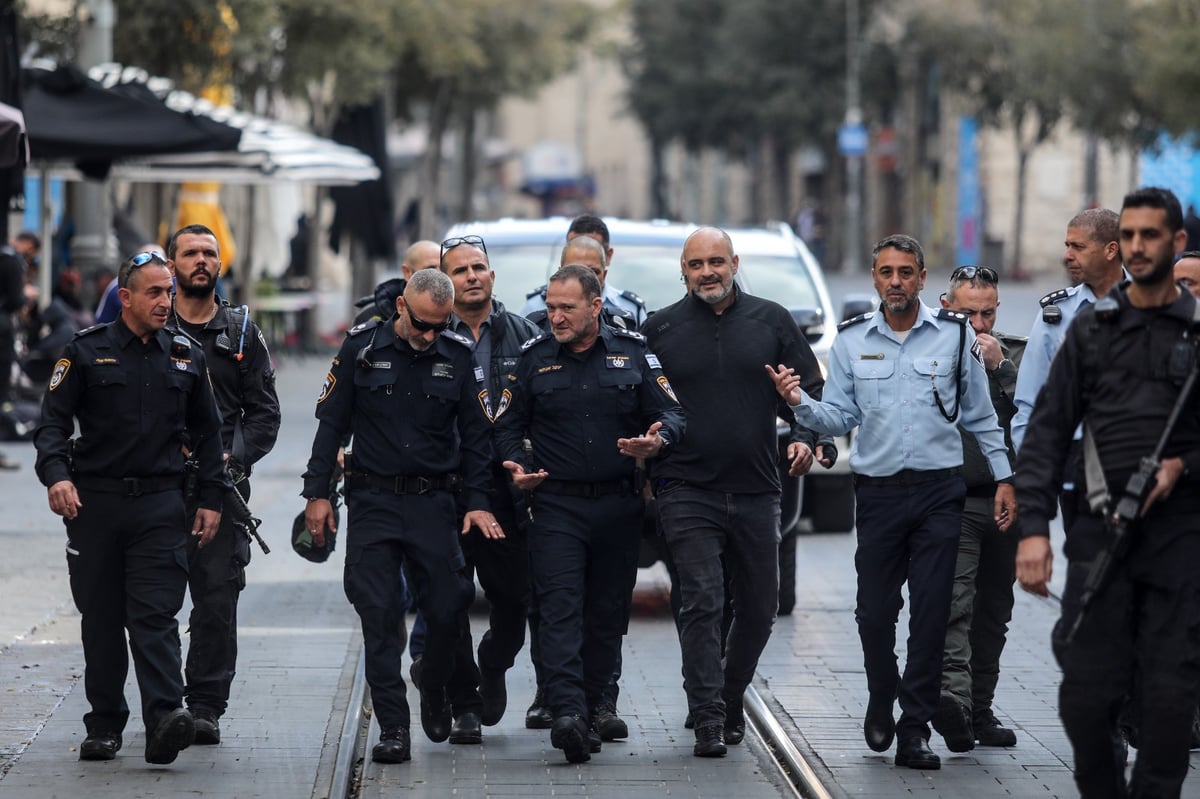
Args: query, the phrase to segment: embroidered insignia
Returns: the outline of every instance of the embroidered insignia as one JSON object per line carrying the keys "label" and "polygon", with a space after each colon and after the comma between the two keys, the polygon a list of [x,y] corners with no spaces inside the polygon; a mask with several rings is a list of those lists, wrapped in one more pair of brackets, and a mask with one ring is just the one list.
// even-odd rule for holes
{"label": "embroidered insignia", "polygon": [[606,367],[612,369],[625,369],[630,368],[630,360],[628,356],[624,355],[606,355]]}
{"label": "embroidered insignia", "polygon": [[49,390],[53,391],[60,385],[70,369],[71,363],[68,359],[60,359],[55,365],[49,383]]}
{"label": "embroidered insignia", "polygon": [[653,369],[661,369],[661,365],[657,356],[651,353],[647,353],[645,357],[648,365]]}
{"label": "embroidered insignia", "polygon": [[666,376],[664,375],[657,378],[657,382],[659,386],[664,392],[668,396],[675,402],[679,402]]}
{"label": "embroidered insignia", "polygon": [[554,364],[542,367],[537,370],[537,374],[542,374],[550,372],[555,371],[561,370],[563,368],[562,364]]}
{"label": "embroidered insignia", "polygon": [[336,384],[336,378],[330,371],[326,377],[317,400],[317,404],[320,404],[330,396]]}
{"label": "embroidered insignia", "polygon": [[453,364],[444,362],[435,362],[432,366],[432,376],[435,378],[450,379],[454,379],[454,369]]}

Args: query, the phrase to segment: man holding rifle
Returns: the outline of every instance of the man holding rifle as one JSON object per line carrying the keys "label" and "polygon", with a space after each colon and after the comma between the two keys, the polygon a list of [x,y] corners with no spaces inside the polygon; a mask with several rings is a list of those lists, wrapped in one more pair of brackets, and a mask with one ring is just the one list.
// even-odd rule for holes
{"label": "man holding rifle", "polygon": [[[1177,796],[1188,769],[1188,742],[1200,672],[1200,574],[1194,566],[1200,559],[1200,403],[1194,391],[1200,313],[1195,298],[1172,281],[1173,260],[1186,241],[1180,204],[1174,194],[1161,188],[1142,188],[1125,196],[1118,229],[1122,261],[1133,280],[1080,312],[1068,332],[1035,405],[1017,464],[1016,485],[1022,516],[1022,537],[1017,556],[1017,578],[1026,590],[1045,596],[1053,562],[1048,530],[1062,477],[1086,487],[1064,548],[1069,561],[1061,618],[1054,634],[1054,650],[1063,671],[1059,712],[1075,753],[1075,780],[1082,796]],[[1140,746],[1130,785],[1126,786],[1117,719],[1127,696],[1132,697],[1132,722],[1140,728]],[[1085,432],[1082,463],[1076,476],[1061,474],[1074,430],[1081,421]]]}
{"label": "man holding rifle", "polygon": [[190,640],[185,668],[186,700],[195,720],[195,743],[212,745],[220,743],[219,719],[226,709],[235,670],[237,650],[237,606],[250,556],[250,535],[256,536],[257,521],[250,517],[245,501],[251,493],[248,478],[251,467],[274,447],[280,424],[280,410],[275,385],[275,376],[265,341],[244,305],[237,309],[215,295],[215,284],[221,270],[220,247],[212,230],[194,223],[175,232],[167,246],[168,264],[177,284],[170,326],[196,342],[204,351],[212,386],[222,418],[221,437],[226,466],[238,496],[228,496],[217,537],[205,548],[189,547],[189,585],[193,606],[189,620]]}

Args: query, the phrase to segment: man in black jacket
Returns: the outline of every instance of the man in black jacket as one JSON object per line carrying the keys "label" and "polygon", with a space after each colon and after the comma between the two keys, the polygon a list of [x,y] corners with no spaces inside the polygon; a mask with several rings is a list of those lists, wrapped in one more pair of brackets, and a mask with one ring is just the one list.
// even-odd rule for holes
{"label": "man in black jacket", "polygon": [[[1063,547],[1069,563],[1053,650],[1063,671],[1058,708],[1075,757],[1075,780],[1082,796],[1177,796],[1188,771],[1188,745],[1200,670],[1200,642],[1195,633],[1200,611],[1200,495],[1195,478],[1200,472],[1200,400],[1194,392],[1186,403],[1147,484],[1146,495],[1123,521],[1129,546],[1112,552],[1113,518],[1131,482],[1163,433],[1187,376],[1196,366],[1197,300],[1172,280],[1173,260],[1187,240],[1176,195],[1162,188],[1142,188],[1125,196],[1119,222],[1120,255],[1133,282],[1116,288],[1075,317],[1055,358],[1033,411],[1017,462],[1016,487],[1021,505],[1022,531],[1016,562],[1017,577],[1024,589],[1045,596],[1053,559],[1048,530],[1073,433],[1081,422],[1084,429],[1084,462],[1073,477],[1086,487]],[[1138,755],[1128,787],[1117,722],[1127,696],[1132,697],[1132,720],[1139,729]],[[1088,575],[1103,552],[1113,558],[1082,619],[1081,606]]]}
{"label": "man in black jacket", "polygon": [[[167,245],[168,263],[177,283],[171,325],[199,345],[205,353],[209,376],[221,415],[222,448],[229,471],[238,481],[235,488],[245,500],[250,494],[250,470],[275,444],[281,419],[274,372],[266,343],[245,307],[233,308],[215,294],[215,285],[221,270],[219,243],[214,233],[204,225],[192,224],[178,230]],[[197,744],[211,745],[220,743],[219,721],[227,706],[237,658],[237,607],[250,557],[249,534],[234,525],[234,514],[227,513],[211,546],[189,548],[189,587],[193,605],[189,620],[190,642],[185,668],[187,703],[195,719]]]}
{"label": "man in black jacket", "polygon": [[[775,419],[782,406],[771,380],[763,373],[763,365],[785,363],[802,376],[805,391],[819,397],[823,384],[817,360],[787,310],[771,301],[745,294],[733,283],[739,262],[726,232],[712,227],[699,229],[686,240],[680,262],[688,296],[652,316],[644,326],[648,342],[677,391],[687,419],[687,434],[654,465],[654,483],[662,532],[678,572],[682,602],[679,619],[685,690],[695,724],[696,756],[724,756],[727,743],[739,743],[744,735],[743,695],[771,632],[778,602],[778,548],[780,537],[780,484]],[[786,449],[792,475],[806,474],[815,459],[828,468],[833,463],[814,435],[806,431]],[[734,617],[726,641],[722,666],[721,629],[724,601],[722,556],[732,575]]]}
{"label": "man in black jacket", "polygon": [[[493,464],[492,509],[506,535],[492,538],[487,532],[472,528],[460,539],[468,570],[476,572],[490,605],[489,627],[480,640],[476,667],[468,618],[464,612],[454,671],[448,687],[454,720],[449,741],[460,744],[481,743],[481,725],[492,726],[500,722],[507,705],[505,676],[524,644],[530,597],[529,562],[523,502],[497,457]],[[454,309],[450,318],[450,329],[474,343],[478,400],[483,411],[492,421],[507,408],[512,396],[506,377],[515,371],[522,344],[539,333],[536,324],[508,310],[492,296],[495,274],[489,263],[484,240],[476,236],[448,239],[441,247],[441,270],[450,277],[455,289]]]}

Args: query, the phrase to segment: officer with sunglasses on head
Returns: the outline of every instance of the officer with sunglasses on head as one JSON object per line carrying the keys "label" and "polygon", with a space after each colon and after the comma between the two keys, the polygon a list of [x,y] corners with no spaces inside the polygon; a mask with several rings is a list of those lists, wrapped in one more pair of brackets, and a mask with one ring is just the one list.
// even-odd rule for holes
{"label": "officer with sunglasses on head", "polygon": [[[203,349],[165,330],[171,310],[171,276],[166,261],[155,253],[140,253],[122,264],[117,278],[122,309],[116,321],[79,331],[54,367],[42,404],[42,421],[35,434],[37,476],[48,489],[50,509],[64,518],[68,538],[67,555],[72,595],[82,617],[86,696],[92,709],[83,718],[88,735],[79,748],[80,760],[114,760],[129,716],[123,689],[132,650],[147,733],[145,759],[152,764],[168,764],[194,741],[194,720],[183,704],[184,687],[177,620],[187,585],[188,524],[184,499],[185,444],[198,459],[200,497],[190,533],[202,549],[212,541],[220,524],[221,498],[229,487],[222,470],[221,420],[207,375]],[[77,419],[80,433],[72,440]]]}
{"label": "officer with sunglasses on head", "polygon": [[[1018,537],[1016,525],[1002,532],[992,517],[996,483],[975,438],[960,427],[964,455],[963,476],[967,487],[944,654],[940,700],[932,723],[952,752],[963,752],[981,746],[1015,746],[1017,736],[997,720],[991,708],[1014,601],[1015,557]],[[991,400],[1006,436],[1015,408],[1013,400],[1018,369],[1027,339],[995,331],[998,305],[998,276],[994,269],[980,266],[962,266],[953,271],[947,291],[941,298],[942,307],[965,315],[976,334],[979,357],[986,371]],[[1015,463],[1015,449],[1006,440],[1009,464]]]}
{"label": "officer with sunglasses on head", "polygon": [[[360,617],[366,653],[366,675],[382,734],[371,755],[376,762],[398,763],[410,760],[409,713],[401,660],[403,648],[397,586],[402,563],[409,560],[417,602],[428,626],[420,693],[422,727],[432,742],[444,742],[451,734],[451,709],[445,688],[452,668],[460,614],[472,601],[475,587],[466,575],[458,534],[476,526],[486,537],[502,537],[505,533],[490,511],[489,498],[492,461],[491,426],[476,396],[483,387],[472,360],[471,342],[448,329],[454,298],[454,283],[438,270],[426,269],[412,275],[389,320],[368,322],[351,329],[332,364],[317,402],[318,428],[304,479],[305,521],[318,547],[335,524],[327,492],[339,447],[347,435],[353,435],[353,455],[346,464],[348,523],[344,590]],[[460,518],[455,497],[461,491],[465,515]]]}
{"label": "officer with sunglasses on head", "polygon": [[[938,770],[941,758],[928,747],[929,727],[939,701],[943,653],[966,490],[960,429],[973,433],[997,487],[991,514],[999,529],[1007,531],[1017,516],[1011,469],[1004,438],[991,402],[984,367],[969,351],[975,349],[975,336],[963,314],[926,307],[919,298],[926,276],[923,250],[915,238],[893,234],[877,243],[872,254],[872,278],[881,301],[880,310],[842,323],[830,354],[830,366],[821,401],[802,391],[799,377],[781,364],[778,371],[768,366],[781,396],[794,408],[798,423],[825,434],[841,435],[858,426],[849,458],[856,489],[858,545],[855,558],[858,581],[856,618],[863,647],[869,697],[864,723],[865,742],[873,751],[884,752],[898,738],[895,765]],[[901,587],[907,581],[911,600],[907,661],[901,677],[895,652],[896,624],[902,604]],[[902,711],[898,722],[892,716],[897,697]]]}

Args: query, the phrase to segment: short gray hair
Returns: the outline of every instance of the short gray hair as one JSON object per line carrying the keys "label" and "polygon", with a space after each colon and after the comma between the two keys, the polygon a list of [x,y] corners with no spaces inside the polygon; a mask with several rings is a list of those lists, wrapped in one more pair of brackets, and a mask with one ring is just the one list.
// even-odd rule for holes
{"label": "short gray hair", "polygon": [[407,290],[417,294],[428,294],[433,302],[439,306],[453,303],[455,294],[453,282],[446,274],[436,269],[423,269],[414,273],[407,283]]}
{"label": "short gray hair", "polygon": [[578,252],[590,252],[599,256],[601,266],[607,268],[607,259],[604,246],[597,240],[587,235],[580,235],[564,244],[560,257],[560,267],[577,262],[568,255]]}

